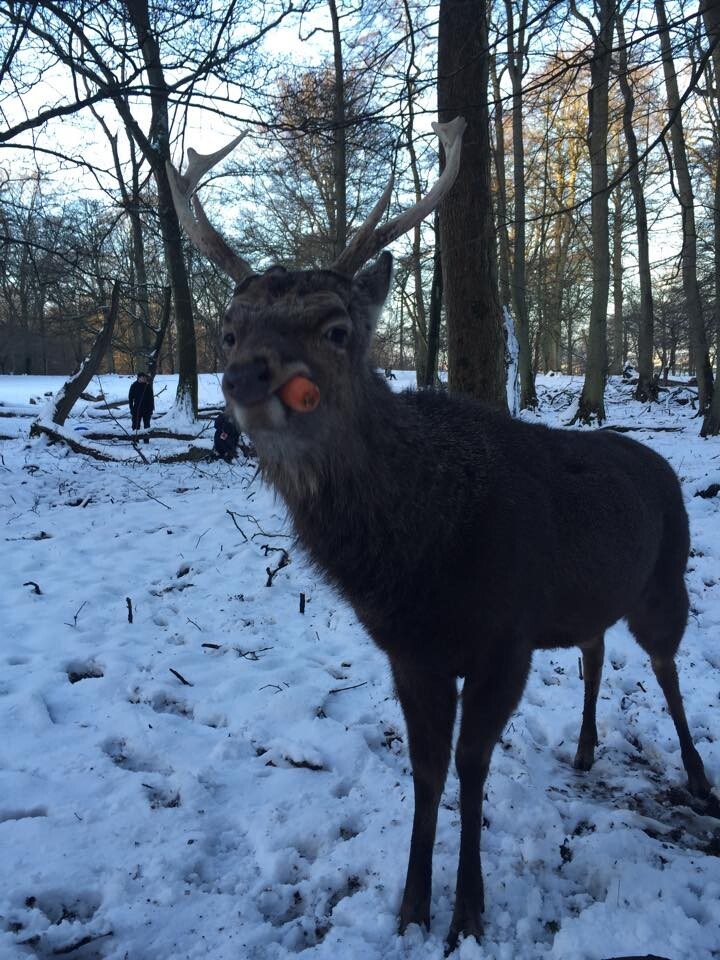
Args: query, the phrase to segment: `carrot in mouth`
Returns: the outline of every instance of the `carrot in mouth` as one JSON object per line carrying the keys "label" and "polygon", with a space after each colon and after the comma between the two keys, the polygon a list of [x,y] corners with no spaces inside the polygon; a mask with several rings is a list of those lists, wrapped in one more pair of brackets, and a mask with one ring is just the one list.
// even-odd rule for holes
{"label": "carrot in mouth", "polygon": [[298,375],[293,377],[280,388],[278,394],[283,403],[291,409],[297,412],[310,412],[318,407],[320,400],[320,391],[317,385],[305,377]]}

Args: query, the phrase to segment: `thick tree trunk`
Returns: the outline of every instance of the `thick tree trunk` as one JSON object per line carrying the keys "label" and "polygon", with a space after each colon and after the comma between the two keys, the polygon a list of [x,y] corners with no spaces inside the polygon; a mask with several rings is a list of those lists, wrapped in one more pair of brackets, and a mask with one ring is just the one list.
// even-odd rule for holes
{"label": "thick tree trunk", "polygon": [[485,0],[469,5],[463,0],[441,0],[439,11],[438,57],[438,104],[440,120],[446,122],[458,115],[465,117],[468,125],[463,139],[461,167],[456,182],[440,209],[441,245],[448,338],[449,386],[451,390],[467,393],[506,410],[504,341],[497,281],[495,236],[491,188],[489,127],[487,97],[489,61]]}
{"label": "thick tree trunk", "polygon": [[673,160],[677,182],[677,193],[681,208],[683,237],[681,257],[683,288],[698,382],[698,400],[700,411],[704,412],[711,403],[713,388],[713,379],[703,318],[702,305],[697,275],[697,240],[693,191],[689,169],[682,118],[680,112],[680,101],[677,77],[674,65],[664,0],[654,0],[658,24],[666,91],[668,116],[675,116],[670,129]]}
{"label": "thick tree trunk", "polygon": [[608,212],[607,169],[608,99],[612,44],[616,6],[611,0],[598,0],[599,28],[594,37],[594,47],[591,65],[591,88],[589,94],[589,133],[588,142],[591,161],[591,230],[593,255],[592,274],[592,295],[588,339],[585,378],[576,418],[586,424],[605,421],[604,392],[607,364],[607,312],[610,278]]}

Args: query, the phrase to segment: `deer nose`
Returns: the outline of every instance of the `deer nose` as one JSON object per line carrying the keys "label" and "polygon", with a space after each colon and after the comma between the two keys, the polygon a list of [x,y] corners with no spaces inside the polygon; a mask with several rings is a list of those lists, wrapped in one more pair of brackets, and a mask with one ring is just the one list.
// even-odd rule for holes
{"label": "deer nose", "polygon": [[223,390],[226,395],[240,405],[251,405],[265,399],[268,395],[271,376],[269,366],[265,358],[258,357],[248,362],[242,363],[232,363],[226,368],[223,378]]}

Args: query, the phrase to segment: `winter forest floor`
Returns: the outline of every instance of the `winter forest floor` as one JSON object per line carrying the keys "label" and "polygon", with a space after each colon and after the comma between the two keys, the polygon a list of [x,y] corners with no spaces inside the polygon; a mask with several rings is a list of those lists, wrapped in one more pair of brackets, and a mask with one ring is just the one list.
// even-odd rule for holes
{"label": "winter forest floor", "polygon": [[[458,784],[451,770],[438,822],[430,932],[397,936],[396,921],[410,835],[412,792],[403,722],[385,663],[344,603],[319,579],[291,538],[282,507],[258,481],[252,462],[142,463],[128,443],[119,462],[102,463],[26,436],[39,405],[28,402],[61,385],[58,378],[0,377],[0,550],[0,958],[95,960],[282,960],[301,954],[309,960],[428,960],[441,957],[451,911],[459,839]],[[571,768],[583,704],[577,650],[538,653],[524,698],[493,754],[482,852],[486,887],[486,938],[460,944],[460,960],[588,960],[647,953],[678,960],[720,957],[720,822],[688,807],[677,740],[647,660],[622,623],[610,630],[598,711],[600,743],[593,771],[582,775]],[[693,549],[688,576],[692,612],[678,661],[689,721],[711,780],[720,784],[720,495],[697,496],[720,481],[720,439],[704,441],[682,388],[652,410],[631,401],[631,387],[614,380],[608,388],[608,423],[626,427],[669,459],[681,477],[692,527]],[[582,381],[559,376],[540,378],[538,420],[567,424]],[[97,407],[81,402],[67,426],[86,435],[100,422]],[[107,397],[126,398],[130,378],[102,377]],[[217,377],[207,375],[200,386],[204,404],[221,403]],[[175,440],[155,440],[140,449],[150,457],[182,448]],[[173,378],[159,378],[158,401],[159,413],[170,408]],[[122,407],[109,424],[114,431],[128,426]]]}

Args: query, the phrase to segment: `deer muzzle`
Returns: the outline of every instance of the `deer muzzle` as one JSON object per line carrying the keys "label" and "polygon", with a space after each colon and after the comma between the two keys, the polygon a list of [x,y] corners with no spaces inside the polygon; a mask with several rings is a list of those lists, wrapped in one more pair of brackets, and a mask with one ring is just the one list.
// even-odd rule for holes
{"label": "deer muzzle", "polygon": [[243,363],[233,362],[226,369],[223,377],[222,386],[226,398],[241,406],[250,406],[264,401],[270,395],[271,373],[267,359],[260,357]]}

